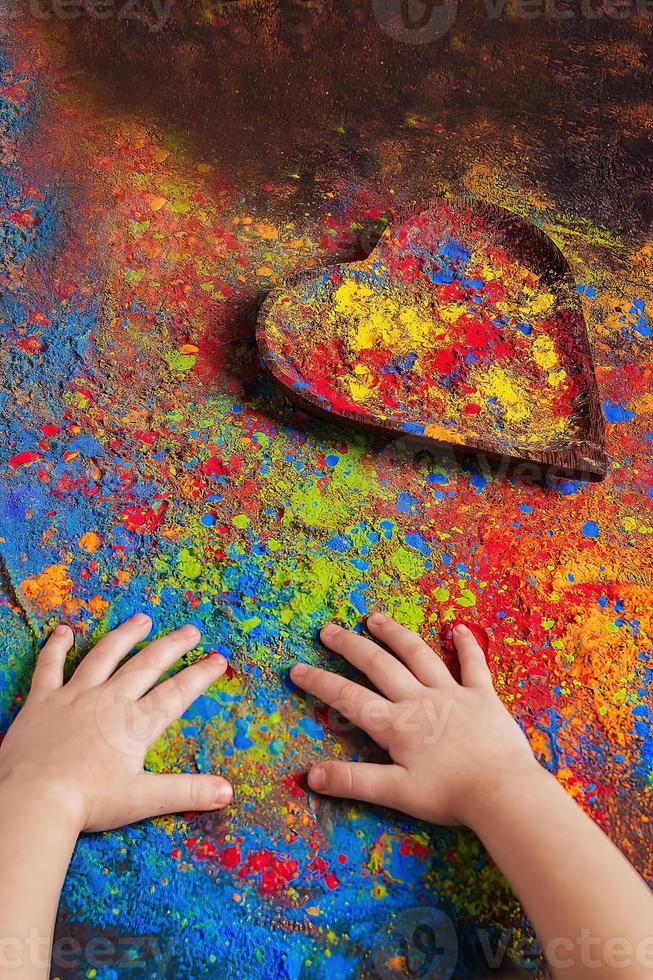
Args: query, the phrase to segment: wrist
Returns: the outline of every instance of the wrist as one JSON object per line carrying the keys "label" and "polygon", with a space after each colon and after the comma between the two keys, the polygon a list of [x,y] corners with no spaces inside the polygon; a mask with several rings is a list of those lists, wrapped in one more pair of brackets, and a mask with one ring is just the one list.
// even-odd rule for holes
{"label": "wrist", "polygon": [[502,815],[507,812],[514,813],[521,810],[531,812],[533,798],[550,789],[560,789],[555,779],[533,756],[532,760],[521,761],[518,767],[507,767],[501,771],[489,773],[479,781],[464,808],[463,819],[464,824],[474,831],[481,840],[492,827],[502,819]]}
{"label": "wrist", "polygon": [[33,822],[42,822],[55,823],[60,830],[62,837],[71,837],[75,839],[83,829],[85,821],[83,804],[76,794],[68,787],[42,773],[33,773],[22,769],[19,765],[12,772],[0,773],[0,798],[3,802],[4,811]]}

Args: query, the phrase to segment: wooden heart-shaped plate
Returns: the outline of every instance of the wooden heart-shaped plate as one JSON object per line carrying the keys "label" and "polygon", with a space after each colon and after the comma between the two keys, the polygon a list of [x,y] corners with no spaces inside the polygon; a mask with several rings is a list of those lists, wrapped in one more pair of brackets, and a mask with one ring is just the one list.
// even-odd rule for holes
{"label": "wooden heart-shaped plate", "polygon": [[263,363],[295,403],[310,412],[338,419],[387,436],[417,440],[431,447],[515,462],[529,461],[562,474],[600,481],[605,475],[604,427],[589,343],[575,282],[564,256],[548,236],[522,218],[502,208],[469,199],[431,201],[426,211],[405,215],[384,234],[366,260],[312,270],[290,279],[269,294],[258,317],[257,340]]}

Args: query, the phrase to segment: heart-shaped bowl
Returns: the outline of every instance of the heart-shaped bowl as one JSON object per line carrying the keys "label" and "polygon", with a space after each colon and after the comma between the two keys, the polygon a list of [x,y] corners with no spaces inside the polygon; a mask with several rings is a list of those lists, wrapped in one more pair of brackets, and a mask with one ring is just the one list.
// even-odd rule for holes
{"label": "heart-shaped bowl", "polygon": [[577,289],[565,257],[547,235],[521,217],[493,205],[465,198],[433,200],[423,212],[405,214],[385,232],[366,260],[317,269],[293,277],[268,295],[258,315],[257,340],[263,363],[295,403],[306,410],[394,438],[408,438],[430,447],[514,462],[528,461],[560,475],[601,480],[605,475],[604,428],[590,348]]}

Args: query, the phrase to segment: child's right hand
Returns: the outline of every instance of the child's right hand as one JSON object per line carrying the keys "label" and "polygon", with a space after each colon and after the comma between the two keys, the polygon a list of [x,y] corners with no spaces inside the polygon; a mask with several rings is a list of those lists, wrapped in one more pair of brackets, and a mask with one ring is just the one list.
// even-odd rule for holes
{"label": "child's right hand", "polygon": [[435,823],[474,826],[479,808],[510,779],[521,773],[538,779],[548,776],[535,760],[525,736],[496,695],[484,654],[469,628],[460,625],[452,632],[461,667],[462,684],[457,683],[439,656],[416,634],[381,614],[373,614],[367,621],[369,630],[383,645],[330,623],[321,632],[322,642],[358,668],[376,686],[380,694],[333,673],[303,664],[293,666],[290,677],[299,687],[321,699],[366,732],[390,755],[393,765],[325,761],[313,767],[308,777],[311,788],[322,793],[382,804]]}

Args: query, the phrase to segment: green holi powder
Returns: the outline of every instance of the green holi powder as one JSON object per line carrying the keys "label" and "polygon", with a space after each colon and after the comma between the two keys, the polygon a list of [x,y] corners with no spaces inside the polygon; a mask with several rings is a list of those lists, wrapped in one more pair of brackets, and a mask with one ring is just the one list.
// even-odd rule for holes
{"label": "green holi powder", "polygon": [[196,360],[196,354],[182,354],[177,351],[170,351],[163,354],[170,370],[173,374],[184,373],[194,367]]}

